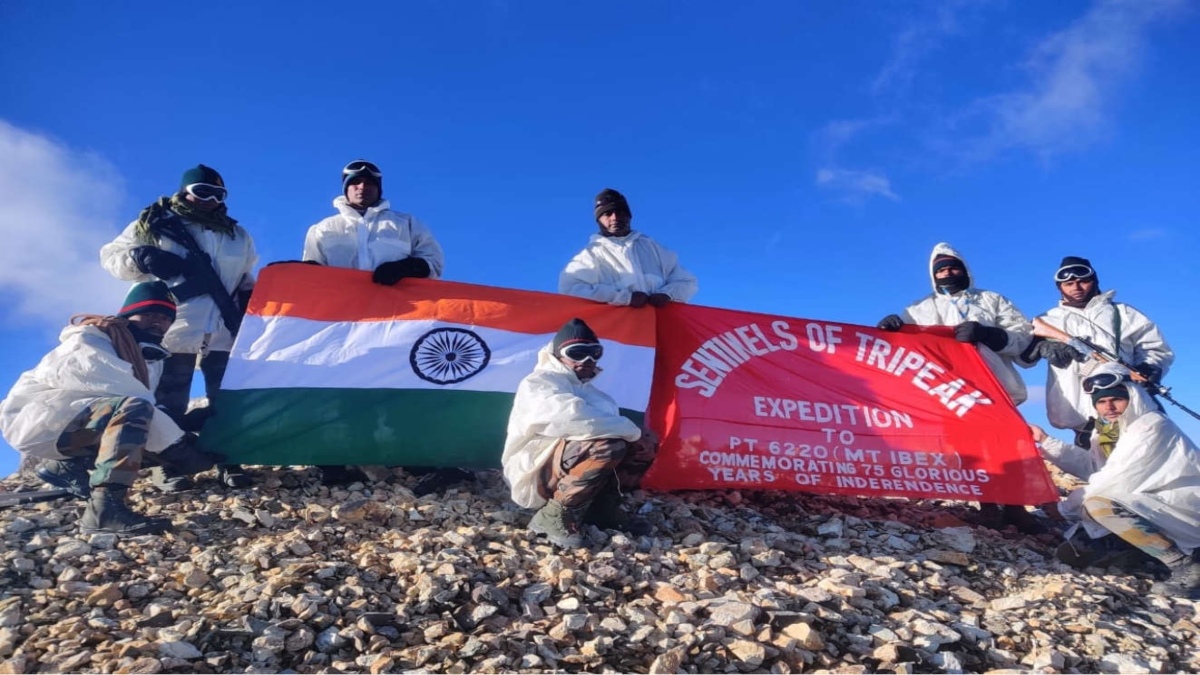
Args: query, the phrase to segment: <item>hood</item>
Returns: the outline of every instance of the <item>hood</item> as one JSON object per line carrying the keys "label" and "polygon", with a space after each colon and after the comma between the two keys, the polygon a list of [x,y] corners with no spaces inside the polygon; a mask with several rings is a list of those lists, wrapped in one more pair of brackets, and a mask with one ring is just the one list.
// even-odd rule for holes
{"label": "hood", "polygon": [[928,265],[928,272],[933,292],[937,295],[938,291],[936,281],[933,274],[933,265],[934,261],[938,256],[945,255],[953,256],[961,261],[967,274],[968,280],[967,289],[975,287],[975,281],[968,263],[964,257],[955,249],[949,244],[945,242],[940,242],[934,246],[929,258]]}
{"label": "hood", "polygon": [[[1140,385],[1132,382],[1125,382],[1126,386],[1129,392],[1129,404],[1126,410],[1117,420],[1122,430],[1126,429],[1134,422],[1148,412],[1153,412],[1158,410],[1151,397]],[[1088,372],[1083,377],[1107,372],[1128,376],[1129,370],[1123,366],[1111,362],[1102,364]]]}

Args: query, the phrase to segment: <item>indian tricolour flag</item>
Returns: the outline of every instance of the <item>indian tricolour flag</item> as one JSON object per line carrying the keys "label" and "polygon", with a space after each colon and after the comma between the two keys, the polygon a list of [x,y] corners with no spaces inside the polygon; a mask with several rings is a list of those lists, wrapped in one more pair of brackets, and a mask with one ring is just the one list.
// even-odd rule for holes
{"label": "indian tricolour flag", "polygon": [[613,397],[629,416],[640,422],[648,403],[653,371],[655,330],[654,312],[617,307],[560,295],[422,279],[407,279],[392,287],[372,283],[368,272],[286,263],[263,270],[235,344],[223,384],[201,438],[203,446],[224,453],[234,462],[250,464],[363,464],[480,467],[498,467],[514,392],[520,381],[534,369],[537,353],[569,318],[580,317],[595,330],[606,348],[596,385]]}

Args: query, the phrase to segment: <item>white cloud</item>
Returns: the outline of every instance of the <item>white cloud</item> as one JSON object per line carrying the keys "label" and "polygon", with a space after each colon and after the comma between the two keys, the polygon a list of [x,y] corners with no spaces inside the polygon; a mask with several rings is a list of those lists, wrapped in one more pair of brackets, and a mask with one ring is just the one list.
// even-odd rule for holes
{"label": "white cloud", "polygon": [[0,289],[4,290],[0,311],[6,320],[62,327],[74,312],[110,313],[118,306],[129,285],[108,275],[100,266],[98,252],[123,222],[121,215],[123,182],[113,165],[91,153],[75,150],[41,134],[33,133],[0,119],[0,213]]}
{"label": "white cloud", "polygon": [[1132,242],[1155,241],[1165,239],[1169,236],[1169,231],[1165,228],[1145,228],[1134,230],[1128,233],[1127,239]]}
{"label": "white cloud", "polygon": [[1185,0],[1098,0],[1086,14],[1065,29],[1042,40],[1033,50],[1025,65],[1030,77],[1026,87],[976,101],[964,116],[982,118],[986,132],[968,145],[970,152],[980,158],[1012,148],[1027,148],[1044,157],[1087,144],[1105,133],[1113,99],[1123,83],[1136,71],[1151,25],[1172,15],[1185,5]]}
{"label": "white cloud", "polygon": [[894,39],[890,56],[871,84],[871,92],[876,95],[907,92],[918,71],[918,67],[922,59],[937,49],[946,38],[963,32],[962,24],[967,13],[991,4],[991,0],[945,0],[934,3],[932,15],[913,19]]}
{"label": "white cloud", "polygon": [[873,196],[881,196],[898,202],[900,198],[892,189],[890,182],[886,175],[871,171],[861,171],[831,168],[821,168],[816,175],[817,186],[842,192],[852,199]]}

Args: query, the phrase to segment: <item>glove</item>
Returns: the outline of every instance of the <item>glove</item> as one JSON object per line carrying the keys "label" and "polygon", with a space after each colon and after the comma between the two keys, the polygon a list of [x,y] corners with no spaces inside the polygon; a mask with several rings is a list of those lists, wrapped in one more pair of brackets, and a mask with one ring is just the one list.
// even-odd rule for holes
{"label": "glove", "polygon": [[1039,357],[1044,358],[1055,368],[1065,368],[1077,360],[1082,356],[1078,351],[1064,343],[1047,340],[1037,344],[1036,352]]}
{"label": "glove", "polygon": [[956,340],[974,344],[983,344],[993,351],[998,352],[1008,344],[1008,334],[1002,329],[994,327],[985,326],[975,321],[966,321],[955,327],[954,331]]}
{"label": "glove", "polygon": [[269,267],[274,265],[285,264],[293,264],[300,263],[312,265],[320,265],[320,263],[316,261],[310,260],[283,260],[279,261],[274,261],[269,263],[264,267]]}
{"label": "glove", "polygon": [[1154,364],[1146,363],[1137,365],[1132,369],[1152,382],[1157,383],[1159,382],[1162,376],[1162,368]]}
{"label": "glove", "polygon": [[384,285],[394,285],[404,278],[427,278],[430,274],[430,266],[424,259],[416,257],[410,257],[404,259],[380,264],[374,271],[372,277],[373,282]]}
{"label": "glove", "polygon": [[648,303],[655,307],[663,307],[670,303],[672,300],[669,295],[662,293],[654,293],[649,296]]}
{"label": "glove", "polygon": [[202,472],[212,468],[217,464],[226,462],[227,458],[220,454],[206,451],[199,448],[197,444],[198,436],[192,432],[187,432],[181,439],[159,453],[145,453],[143,457],[146,463],[162,466],[171,474],[180,475],[190,475]]}
{"label": "glove", "polygon": [[141,272],[152,275],[161,279],[167,279],[179,276],[185,272],[188,267],[186,260],[178,255],[153,246],[140,246],[133,249],[131,254],[135,263]]}
{"label": "glove", "polygon": [[886,316],[877,324],[877,328],[888,331],[898,331],[904,324],[903,320],[899,315],[891,314]]}
{"label": "glove", "polygon": [[629,305],[630,307],[639,308],[645,306],[649,300],[650,296],[644,292],[636,291],[631,294]]}
{"label": "glove", "polygon": [[183,415],[183,419],[179,425],[184,431],[199,433],[206,421],[215,414],[215,409],[210,406],[204,406],[191,409]]}

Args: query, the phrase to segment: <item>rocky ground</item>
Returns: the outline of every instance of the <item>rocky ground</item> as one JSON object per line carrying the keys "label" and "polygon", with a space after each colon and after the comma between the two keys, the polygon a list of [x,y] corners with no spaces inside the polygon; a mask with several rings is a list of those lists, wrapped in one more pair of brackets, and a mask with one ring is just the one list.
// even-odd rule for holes
{"label": "rocky ground", "polygon": [[[257,488],[225,492],[208,479],[194,492],[171,497],[139,483],[138,509],[175,520],[175,534],[136,538],[77,534],[82,502],[65,501],[0,509],[0,673],[85,672],[569,672],[1164,672],[1200,670],[1199,605],[1151,595],[1149,577],[1109,570],[1075,571],[1053,560],[1054,536],[1037,538],[970,527],[963,504],[817,497],[795,493],[713,492],[633,495],[656,528],[655,536],[635,538],[592,530],[597,543],[591,550],[557,552],[522,528],[530,515],[512,506],[498,472],[483,472],[478,483],[417,499],[404,471],[373,470],[375,481],[332,490],[318,485],[313,469],[253,468]],[[3,491],[41,487],[14,477],[0,482]]]}

